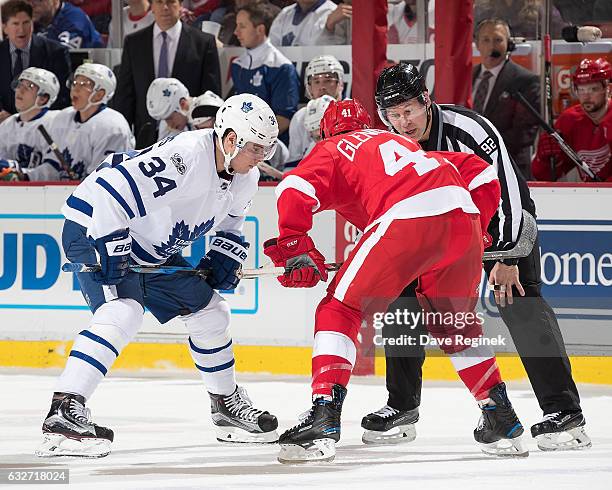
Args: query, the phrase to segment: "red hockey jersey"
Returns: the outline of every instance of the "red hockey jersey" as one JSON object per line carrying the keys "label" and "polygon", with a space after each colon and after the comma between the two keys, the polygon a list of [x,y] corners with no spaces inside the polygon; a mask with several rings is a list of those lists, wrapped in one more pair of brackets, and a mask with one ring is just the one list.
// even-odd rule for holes
{"label": "red hockey jersey", "polygon": [[[595,125],[579,104],[569,108],[561,114],[555,124],[555,128],[563,138],[592,170],[600,178],[604,181],[612,181],[612,103],[610,101],[608,111],[599,125]],[[543,156],[538,144],[538,151],[532,162],[532,170],[536,180],[552,180],[549,157]],[[574,168],[574,165],[566,155],[559,149],[559,155],[555,166],[556,178],[561,177]],[[581,169],[579,173],[582,181],[592,181]]]}
{"label": "red hockey jersey", "polygon": [[485,209],[487,225],[499,202],[499,186],[495,169],[475,155],[449,152],[424,152],[417,142],[400,135],[377,129],[366,129],[336,136],[318,143],[304,160],[293,170],[286,175],[276,191],[278,202],[280,236],[284,237],[308,232],[312,226],[312,214],[332,208],[362,231],[381,221],[439,215],[459,208],[468,213],[480,213],[469,194],[489,183],[489,191],[481,194],[479,199]]}

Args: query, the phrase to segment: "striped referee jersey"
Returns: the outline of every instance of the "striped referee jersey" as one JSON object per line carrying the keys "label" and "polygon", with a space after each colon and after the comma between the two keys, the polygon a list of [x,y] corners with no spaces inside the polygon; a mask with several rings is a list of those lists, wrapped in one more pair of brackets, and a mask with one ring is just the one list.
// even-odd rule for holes
{"label": "striped referee jersey", "polygon": [[425,151],[451,151],[475,154],[496,168],[501,187],[501,200],[497,215],[492,218],[488,231],[497,241],[495,249],[510,249],[518,239],[522,217],[522,209],[535,216],[535,205],[531,198],[526,181],[510,156],[500,134],[490,121],[476,112],[461,106],[432,103],[432,123],[428,142],[420,142]]}

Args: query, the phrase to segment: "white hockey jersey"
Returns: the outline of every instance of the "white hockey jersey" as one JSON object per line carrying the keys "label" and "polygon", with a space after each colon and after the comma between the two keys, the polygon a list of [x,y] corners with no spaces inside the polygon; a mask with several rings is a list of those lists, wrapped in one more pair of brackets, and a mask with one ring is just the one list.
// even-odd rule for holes
{"label": "white hockey jersey", "polygon": [[289,157],[287,162],[297,162],[304,158],[310,148],[314,145],[314,141],[305,128],[304,122],[307,108],[303,107],[299,109],[291,120],[289,128]]}
{"label": "white hockey jersey", "polygon": [[328,16],[338,7],[332,0],[319,0],[318,5],[304,16],[297,3],[283,8],[273,21],[270,29],[269,38],[272,44],[278,47],[287,46],[334,45],[350,43],[347,30],[348,22],[342,21],[335,25],[334,32],[329,32],[325,27]]}
{"label": "white hockey jersey", "polygon": [[[132,33],[138,31],[154,23],[155,19],[150,9],[147,11],[144,16],[137,18],[131,17],[129,11],[129,6],[124,6],[122,12],[123,34],[123,38]],[[113,24],[112,21],[109,25],[109,31],[107,48],[112,48],[113,28]]]}
{"label": "white hockey jersey", "polygon": [[96,239],[121,229],[129,228],[132,239],[132,258],[138,264],[159,264],[189,245],[203,235],[220,230],[241,234],[245,218],[258,187],[259,171],[256,167],[243,175],[234,175],[231,181],[221,179],[216,171],[214,137],[212,128],[183,133],[159,142],[144,150],[111,155],[75,189],[62,208],[65,217],[86,227],[89,236]]}
{"label": "white hockey jersey", "polygon": [[[102,104],[99,110],[83,124],[80,120],[79,114],[74,108],[69,107],[59,112],[48,129],[50,136],[58,146],[66,162],[71,168],[79,179],[84,178],[96,169],[108,154],[134,149],[134,139],[129,126],[122,114]],[[67,177],[54,153],[49,149],[43,159],[43,163],[29,174],[30,180],[59,180]]]}
{"label": "white hockey jersey", "polygon": [[37,128],[41,123],[47,128],[49,128],[53,119],[60,111],[52,111],[45,108],[34,118],[29,121],[25,122],[21,120],[19,114],[14,114],[0,124],[0,159],[13,160],[17,162],[25,173],[29,173],[33,169],[40,165],[42,161],[42,156],[47,152],[48,145]]}

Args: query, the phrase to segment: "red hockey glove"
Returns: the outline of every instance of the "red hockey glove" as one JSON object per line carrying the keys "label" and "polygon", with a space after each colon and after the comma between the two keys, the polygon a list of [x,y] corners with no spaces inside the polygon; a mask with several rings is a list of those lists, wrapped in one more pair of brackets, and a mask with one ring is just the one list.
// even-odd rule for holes
{"label": "red hockey glove", "polygon": [[539,140],[538,147],[537,151],[540,158],[548,160],[553,156],[558,164],[563,158],[564,154],[556,140],[546,132],[543,132]]}
{"label": "red hockey glove", "polygon": [[276,266],[282,266],[286,268],[286,273],[278,278],[279,282],[285,287],[298,288],[314,287],[320,281],[327,281],[328,275],[325,266],[325,260],[321,253],[316,249],[312,240],[309,236],[305,235],[296,235],[280,240],[271,239],[264,243],[264,253],[273,260]]}

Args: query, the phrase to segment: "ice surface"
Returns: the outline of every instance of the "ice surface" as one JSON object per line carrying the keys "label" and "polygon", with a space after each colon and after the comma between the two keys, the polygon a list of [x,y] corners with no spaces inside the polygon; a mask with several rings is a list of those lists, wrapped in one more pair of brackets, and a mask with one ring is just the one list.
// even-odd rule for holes
{"label": "ice surface", "polygon": [[[383,380],[378,378],[357,379],[350,384],[343,414],[342,437],[334,463],[303,466],[286,466],[276,462],[277,446],[224,445],[215,440],[210,419],[208,397],[199,380],[185,375],[159,378],[110,378],[105,380],[88,404],[92,411],[94,421],[115,430],[114,450],[108,457],[94,460],[70,458],[40,459],[32,455],[41,438],[40,426],[48,408],[55,380],[55,376],[4,372],[0,377],[1,408],[0,413],[0,468],[36,468],[69,467],[71,488],[277,488],[310,487],[342,489],[346,488],[461,489],[612,489],[612,386],[580,385],[583,406],[593,447],[587,450],[546,453],[539,451],[531,437],[526,440],[532,454],[527,459],[498,460],[483,456],[471,436],[480,413],[466,390],[459,383],[425,383],[416,441],[398,446],[364,446],[361,441],[360,421],[363,415],[383,405],[386,400]],[[309,408],[309,380],[305,378],[285,378],[270,376],[240,376],[257,407],[268,409],[279,417],[281,431],[294,424],[299,414]],[[521,383],[510,383],[509,394],[524,424],[528,427],[540,419],[540,410],[528,386]]]}

